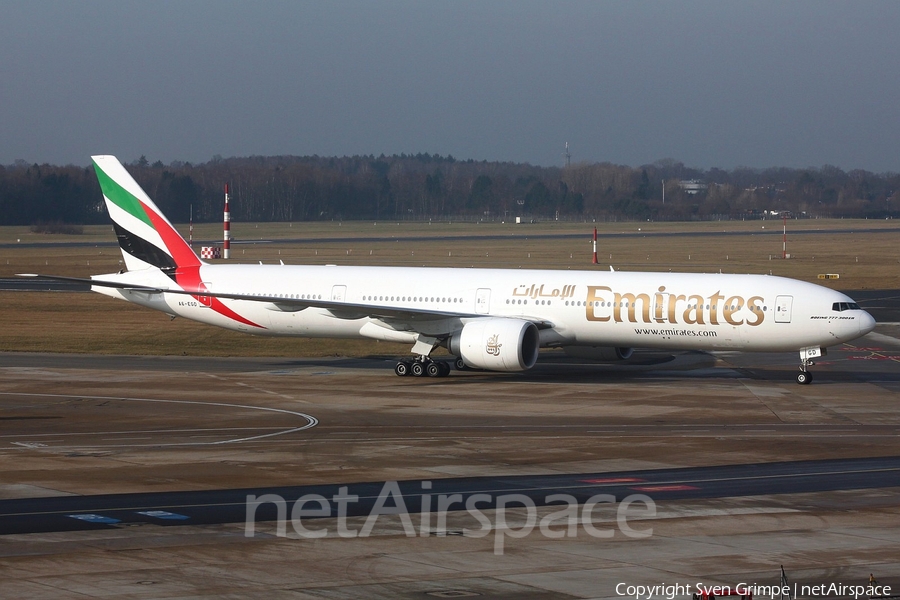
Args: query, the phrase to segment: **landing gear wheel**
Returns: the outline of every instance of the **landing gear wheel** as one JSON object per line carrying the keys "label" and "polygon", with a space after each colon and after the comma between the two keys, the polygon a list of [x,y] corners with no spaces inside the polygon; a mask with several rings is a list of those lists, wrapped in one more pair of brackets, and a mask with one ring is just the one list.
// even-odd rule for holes
{"label": "landing gear wheel", "polygon": [[449,375],[451,371],[451,367],[449,363],[445,362],[438,362],[441,370],[439,377],[445,377]]}
{"label": "landing gear wheel", "polygon": [[411,374],[416,377],[422,377],[425,373],[425,366],[421,361],[417,361],[412,363],[410,370]]}
{"label": "landing gear wheel", "polygon": [[397,376],[406,376],[410,374],[410,363],[407,361],[399,361],[395,366],[394,371]]}
{"label": "landing gear wheel", "polygon": [[462,371],[467,369],[467,367],[465,363],[461,357],[459,357],[455,359],[454,363],[454,367],[458,370]]}
{"label": "landing gear wheel", "polygon": [[435,362],[429,362],[425,367],[427,375],[430,377],[440,377],[443,371],[441,367],[441,363]]}
{"label": "landing gear wheel", "polygon": [[813,378],[811,373],[807,371],[802,371],[797,374],[796,379],[797,383],[802,385],[806,385],[811,383]]}

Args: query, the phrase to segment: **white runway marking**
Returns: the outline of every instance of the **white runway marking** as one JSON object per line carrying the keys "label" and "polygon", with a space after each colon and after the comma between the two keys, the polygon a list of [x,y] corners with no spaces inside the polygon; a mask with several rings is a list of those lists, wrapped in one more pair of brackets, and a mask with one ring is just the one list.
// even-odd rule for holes
{"label": "white runway marking", "polygon": [[[105,444],[86,445],[78,447],[105,447],[103,448],[190,446],[211,446],[253,441],[280,436],[313,428],[318,424],[318,419],[308,414],[284,409],[227,403],[124,397],[12,392],[0,392],[4,396],[22,396],[48,398],[72,398],[94,400],[141,402],[171,404],[188,404],[204,406],[234,408],[256,410],[278,413],[300,417],[306,421],[305,425],[252,436],[205,442],[185,442],[111,445]],[[199,429],[186,430],[134,431],[141,434],[154,433],[223,431],[223,428]],[[130,432],[108,432],[98,431],[93,432],[65,434],[54,433],[55,436],[126,434]],[[34,438],[40,435],[14,435],[1,437],[19,437]],[[259,428],[235,428],[258,430],[271,427],[261,427]],[[24,442],[11,442],[20,446],[26,446]]]}

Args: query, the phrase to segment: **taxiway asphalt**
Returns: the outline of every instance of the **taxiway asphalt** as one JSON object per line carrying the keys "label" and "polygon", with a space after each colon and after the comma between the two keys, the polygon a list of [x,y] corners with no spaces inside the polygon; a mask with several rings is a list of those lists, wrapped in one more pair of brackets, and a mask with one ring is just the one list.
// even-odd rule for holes
{"label": "taxiway asphalt", "polygon": [[[782,564],[794,582],[865,581],[871,571],[883,582],[900,581],[900,325],[880,325],[872,335],[834,349],[815,367],[816,381],[807,387],[794,384],[795,354],[638,352],[632,365],[596,365],[545,352],[534,370],[522,374],[456,373],[445,379],[396,378],[390,357],[301,359],[138,357],[8,353],[0,356],[0,532],[0,596],[33,598],[96,595],[133,598],[255,596],[295,598],[422,598],[434,593],[506,598],[616,598],[616,584],[675,580],[777,583]],[[656,503],[656,516],[641,523],[654,531],[645,539],[591,537],[581,515],[572,523],[574,536],[550,537],[537,527],[526,536],[507,535],[528,527],[527,513],[512,509],[501,526],[489,500],[479,506],[503,537],[504,553],[496,554],[497,537],[466,534],[480,525],[460,504],[449,507],[444,528],[418,526],[424,493],[432,497],[521,494],[534,501],[540,518],[557,509],[547,497],[566,493],[582,501],[595,494],[646,495]],[[246,536],[246,496],[272,494],[290,502],[310,493],[331,499],[343,487],[364,500],[347,508],[352,528],[359,530],[385,482],[397,482],[417,529],[412,538],[395,519],[384,517],[367,537],[345,539],[335,534],[333,511],[308,525],[330,530],[321,540],[279,533],[273,505],[259,507],[254,535]],[[600,522],[615,523],[615,514],[598,510]]]}

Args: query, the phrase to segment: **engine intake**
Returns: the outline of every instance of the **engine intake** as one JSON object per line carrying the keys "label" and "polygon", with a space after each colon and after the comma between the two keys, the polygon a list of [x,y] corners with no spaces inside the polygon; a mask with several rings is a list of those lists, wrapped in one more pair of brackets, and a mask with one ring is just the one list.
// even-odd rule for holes
{"label": "engine intake", "polygon": [[512,372],[530,369],[537,360],[540,343],[539,331],[534,323],[518,319],[496,318],[486,318],[466,323],[461,331],[451,337],[448,346],[452,353],[461,357],[467,366],[488,370]]}

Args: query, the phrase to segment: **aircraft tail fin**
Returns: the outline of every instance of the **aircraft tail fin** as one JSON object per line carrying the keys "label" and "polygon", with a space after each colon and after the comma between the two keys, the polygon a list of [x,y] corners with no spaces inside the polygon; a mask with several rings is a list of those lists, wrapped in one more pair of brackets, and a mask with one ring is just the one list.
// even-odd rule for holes
{"label": "aircraft tail fin", "polygon": [[99,155],[92,158],[108,212],[113,223],[127,270],[157,268],[167,273],[173,273],[176,269],[184,267],[198,267],[203,264],[187,243],[115,156]]}

